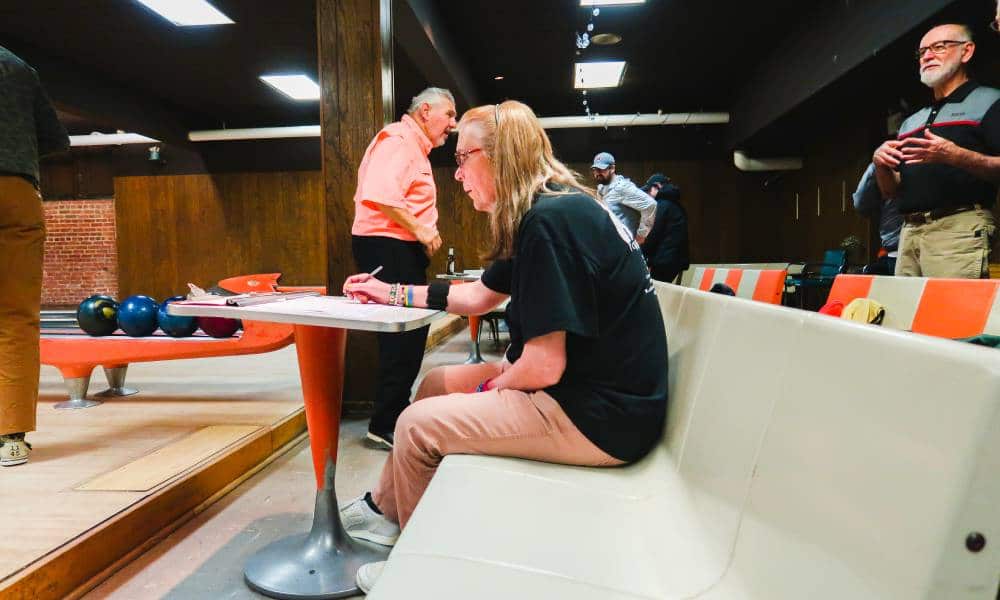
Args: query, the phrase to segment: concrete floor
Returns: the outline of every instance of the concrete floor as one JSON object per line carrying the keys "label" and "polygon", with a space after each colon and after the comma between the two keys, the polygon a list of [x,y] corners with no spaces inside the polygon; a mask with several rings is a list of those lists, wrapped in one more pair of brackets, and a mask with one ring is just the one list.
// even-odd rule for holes
{"label": "concrete floor", "polygon": [[[314,499],[315,483],[308,443],[303,441],[86,595],[85,599],[145,600],[155,598],[183,600],[265,598],[246,587],[241,570],[247,558],[271,542],[289,535],[307,531],[311,523]],[[340,503],[368,491],[376,481],[387,452],[367,448],[362,441],[367,430],[367,420],[348,420],[341,425],[336,486]],[[425,357],[422,373],[438,365],[462,363],[466,358],[469,350],[469,336],[467,328]],[[499,360],[500,354],[484,334],[482,348],[485,360]]]}

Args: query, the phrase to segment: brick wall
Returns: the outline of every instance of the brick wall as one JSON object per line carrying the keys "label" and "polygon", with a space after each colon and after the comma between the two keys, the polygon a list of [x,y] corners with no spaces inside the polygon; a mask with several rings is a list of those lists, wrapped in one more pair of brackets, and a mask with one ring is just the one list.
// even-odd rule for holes
{"label": "brick wall", "polygon": [[74,306],[87,296],[97,293],[109,294],[117,298],[118,289],[117,249],[114,199],[109,199],[91,200],[47,201],[43,203],[47,230],[45,249],[42,301],[44,306]]}

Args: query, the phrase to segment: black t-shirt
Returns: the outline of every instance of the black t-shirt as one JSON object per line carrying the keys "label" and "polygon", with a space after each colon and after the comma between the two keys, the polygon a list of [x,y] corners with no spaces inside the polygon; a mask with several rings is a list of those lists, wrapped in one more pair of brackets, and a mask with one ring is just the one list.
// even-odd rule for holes
{"label": "black t-shirt", "polygon": [[[922,137],[928,125],[936,135],[949,139],[959,146],[981,154],[994,156],[1000,154],[1000,96],[995,89],[980,86],[972,81],[968,81],[944,98],[910,116],[902,125],[898,140],[917,136]],[[900,213],[907,213],[927,211],[938,208],[969,206],[976,203],[989,207],[993,206],[997,193],[997,185],[960,168],[938,163],[922,164],[902,164],[899,168],[901,183],[897,194]]]}
{"label": "black t-shirt", "polygon": [[506,312],[512,341],[506,357],[513,363],[521,357],[525,341],[553,332],[566,331],[567,366],[560,381],[544,390],[556,400],[581,432],[605,452],[628,463],[640,459],[655,445],[663,429],[667,400],[667,349],[664,327],[651,279],[640,250],[627,231],[622,231],[605,207],[584,194],[541,194],[522,220],[515,239],[515,254],[511,259],[495,261],[482,275],[483,284],[495,291],[512,296]]}

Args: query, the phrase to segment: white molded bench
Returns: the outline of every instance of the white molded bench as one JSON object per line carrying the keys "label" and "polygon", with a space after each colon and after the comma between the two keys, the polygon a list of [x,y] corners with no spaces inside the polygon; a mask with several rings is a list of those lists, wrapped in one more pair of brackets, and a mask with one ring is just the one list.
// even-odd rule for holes
{"label": "white molded bench", "polygon": [[[668,334],[671,400],[665,439],[648,457],[631,467],[607,469],[581,468],[494,457],[450,456],[444,460],[394,550],[370,599],[557,599],[575,600],[646,599],[995,599],[1000,560],[1000,351],[835,320],[811,313],[664,284],[656,284]],[[967,536],[978,532],[988,541],[980,553],[967,550]]]}

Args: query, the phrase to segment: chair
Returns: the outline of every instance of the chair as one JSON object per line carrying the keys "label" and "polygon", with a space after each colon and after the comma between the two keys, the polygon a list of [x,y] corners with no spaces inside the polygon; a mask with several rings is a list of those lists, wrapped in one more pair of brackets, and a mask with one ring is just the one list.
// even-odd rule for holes
{"label": "chair", "polygon": [[[509,298],[486,314],[480,316],[481,322],[489,325],[492,338],[495,350],[501,348],[499,333],[499,321],[506,318],[506,310],[509,303]],[[482,327],[477,333],[477,346],[482,332]]]}
{"label": "chair", "polygon": [[804,308],[805,290],[810,289],[830,289],[837,274],[843,273],[846,266],[846,251],[841,249],[825,250],[823,262],[819,263],[800,263],[801,269],[795,273],[790,272],[796,265],[789,265],[789,274],[786,278],[785,287],[786,295],[798,290],[799,302],[799,308]]}

